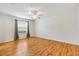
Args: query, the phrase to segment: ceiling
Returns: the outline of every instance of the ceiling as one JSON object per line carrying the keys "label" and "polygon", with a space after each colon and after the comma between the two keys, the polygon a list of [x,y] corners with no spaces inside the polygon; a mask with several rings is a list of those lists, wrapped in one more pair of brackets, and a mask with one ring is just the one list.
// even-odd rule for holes
{"label": "ceiling", "polygon": [[[74,5],[75,6],[79,4],[73,4],[69,3],[71,4],[64,3],[66,4],[56,3],[58,4],[54,3],[0,3],[0,12],[3,13],[11,15],[18,17],[25,18],[29,18],[28,15],[29,17],[28,13],[28,9],[33,8],[40,9],[40,11],[41,11],[45,14],[51,14],[53,11],[56,12],[54,11],[58,12],[56,10],[60,11],[65,9],[69,10],[73,9]],[[64,12],[66,11],[61,11]],[[70,9],[67,9],[68,8]]]}

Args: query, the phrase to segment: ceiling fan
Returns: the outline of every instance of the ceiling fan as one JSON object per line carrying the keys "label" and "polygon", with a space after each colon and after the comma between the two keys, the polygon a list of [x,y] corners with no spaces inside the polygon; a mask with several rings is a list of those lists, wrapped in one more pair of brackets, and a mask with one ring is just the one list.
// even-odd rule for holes
{"label": "ceiling fan", "polygon": [[28,12],[31,16],[32,21],[33,20],[40,19],[41,16],[43,16],[43,12],[40,11],[40,9],[33,8],[29,9],[29,12]]}

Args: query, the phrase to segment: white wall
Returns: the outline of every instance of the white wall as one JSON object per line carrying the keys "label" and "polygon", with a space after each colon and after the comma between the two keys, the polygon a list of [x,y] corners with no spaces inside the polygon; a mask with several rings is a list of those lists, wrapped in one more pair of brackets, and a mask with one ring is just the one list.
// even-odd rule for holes
{"label": "white wall", "polygon": [[36,35],[35,26],[35,21],[31,21],[29,22],[30,32],[31,36],[35,36]]}
{"label": "white wall", "polygon": [[60,41],[70,43],[79,44],[79,40],[78,36],[79,38],[78,33],[78,21],[77,17],[78,19],[77,15],[78,17],[77,12],[78,14],[77,8],[75,4],[50,4],[52,5],[48,5],[43,9],[45,12],[45,13],[41,18],[41,19],[36,20],[36,25],[35,23],[36,27],[36,33],[38,37],[47,38],[48,39]]}
{"label": "white wall", "polygon": [[14,20],[14,18],[10,16],[10,17],[7,15],[1,14],[0,12],[0,24],[1,22],[0,26],[0,30],[1,28],[0,33],[1,33],[0,36],[0,43],[13,40],[14,34],[13,36],[14,32],[14,27],[13,29],[14,25],[13,18]]}
{"label": "white wall", "polygon": [[79,36],[79,5],[78,8],[78,23],[77,21],[78,25],[78,38]]}
{"label": "white wall", "polygon": [[[0,14],[0,43],[6,42],[14,40],[14,22],[15,24],[14,20],[16,19],[21,20],[25,20],[23,19],[9,15],[1,13]],[[34,31],[31,29],[35,29],[33,28],[34,26],[32,24],[35,23],[31,21],[32,25],[31,23],[30,26],[32,27],[29,29],[33,31],[30,32],[32,37],[34,35]]]}

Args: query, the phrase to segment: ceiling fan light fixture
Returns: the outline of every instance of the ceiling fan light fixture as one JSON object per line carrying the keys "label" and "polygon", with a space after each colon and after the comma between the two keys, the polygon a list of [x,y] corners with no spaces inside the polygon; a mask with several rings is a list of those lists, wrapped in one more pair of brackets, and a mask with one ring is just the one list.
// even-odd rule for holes
{"label": "ceiling fan light fixture", "polygon": [[34,20],[38,19],[38,15],[32,15],[32,20]]}

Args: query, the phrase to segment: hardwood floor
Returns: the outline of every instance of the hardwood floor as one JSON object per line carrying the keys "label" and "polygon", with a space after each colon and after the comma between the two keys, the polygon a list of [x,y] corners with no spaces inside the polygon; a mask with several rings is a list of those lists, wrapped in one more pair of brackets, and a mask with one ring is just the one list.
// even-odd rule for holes
{"label": "hardwood floor", "polygon": [[32,37],[33,38],[29,38],[29,40],[27,39],[20,40],[8,42],[6,43],[0,44],[0,56],[25,56],[29,55],[30,57],[30,55],[35,56],[79,56],[79,46],[75,45],[68,44],[56,41],[48,40],[40,38],[36,38]]}

